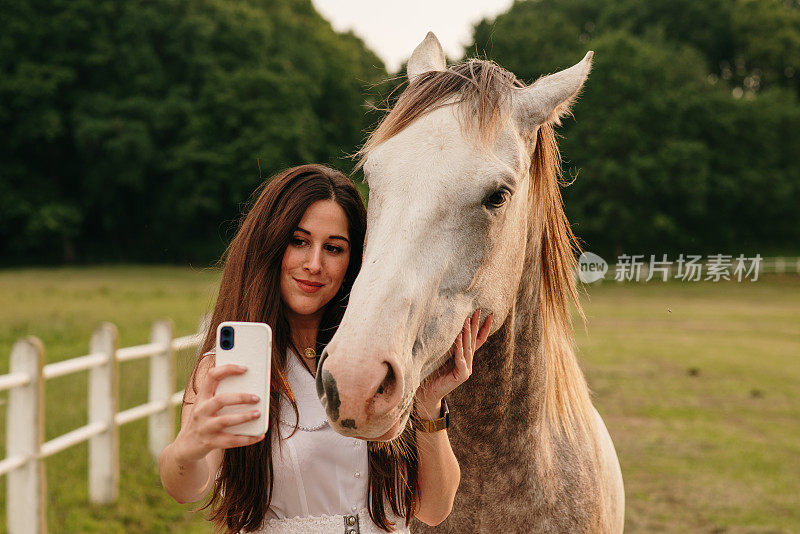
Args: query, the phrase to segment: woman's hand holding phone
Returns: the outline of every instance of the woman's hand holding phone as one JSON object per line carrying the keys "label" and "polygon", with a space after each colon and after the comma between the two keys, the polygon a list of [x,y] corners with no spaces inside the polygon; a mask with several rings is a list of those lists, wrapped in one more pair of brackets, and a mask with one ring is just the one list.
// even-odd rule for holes
{"label": "woman's hand holding phone", "polygon": [[251,445],[264,439],[264,434],[257,436],[239,435],[225,432],[225,428],[257,419],[260,415],[259,410],[252,410],[242,413],[218,415],[219,410],[227,405],[259,404],[260,398],[248,393],[225,393],[215,394],[220,380],[229,376],[240,375],[247,371],[243,366],[227,364],[210,368],[201,381],[195,403],[188,421],[183,425],[175,441],[181,457],[189,461],[196,461],[203,458],[214,449],[225,449]]}

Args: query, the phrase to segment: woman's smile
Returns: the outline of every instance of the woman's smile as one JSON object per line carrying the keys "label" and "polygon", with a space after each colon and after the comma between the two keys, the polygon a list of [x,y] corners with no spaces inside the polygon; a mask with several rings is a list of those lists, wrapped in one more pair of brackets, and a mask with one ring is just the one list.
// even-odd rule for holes
{"label": "woman's smile", "polygon": [[326,284],[315,282],[308,280],[293,278],[296,282],[300,289],[307,293],[315,293]]}

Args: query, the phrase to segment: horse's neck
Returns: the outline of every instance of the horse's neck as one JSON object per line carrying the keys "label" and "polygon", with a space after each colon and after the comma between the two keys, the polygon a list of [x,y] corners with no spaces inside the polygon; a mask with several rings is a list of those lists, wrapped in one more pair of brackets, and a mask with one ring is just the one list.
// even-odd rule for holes
{"label": "horse's neck", "polygon": [[514,307],[504,323],[475,356],[472,378],[453,393],[454,413],[463,424],[459,429],[464,438],[483,442],[506,441],[510,435],[531,433],[542,415],[544,404],[545,368],[537,326],[538,307],[535,300],[539,290],[536,283],[522,283]]}

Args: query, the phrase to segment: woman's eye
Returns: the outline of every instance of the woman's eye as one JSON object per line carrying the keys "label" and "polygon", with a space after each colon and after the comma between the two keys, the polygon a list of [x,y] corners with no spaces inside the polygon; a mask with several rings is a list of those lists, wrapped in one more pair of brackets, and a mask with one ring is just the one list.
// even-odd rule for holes
{"label": "woman's eye", "polygon": [[326,248],[327,251],[333,253],[333,254],[337,254],[342,253],[344,249],[340,247],[332,245],[327,245]]}
{"label": "woman's eye", "polygon": [[301,246],[305,244],[305,240],[296,237],[292,237],[290,240],[290,244],[294,246]]}
{"label": "woman's eye", "polygon": [[510,196],[510,190],[503,188],[494,192],[485,198],[484,202],[484,206],[490,209],[496,209],[500,207],[505,204]]}

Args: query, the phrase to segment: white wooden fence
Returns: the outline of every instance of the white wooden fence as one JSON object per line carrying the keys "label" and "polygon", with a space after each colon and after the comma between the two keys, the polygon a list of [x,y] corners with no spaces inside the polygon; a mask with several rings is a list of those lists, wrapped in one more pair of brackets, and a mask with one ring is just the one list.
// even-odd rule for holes
{"label": "white wooden fence", "polygon": [[771,257],[769,258],[764,258],[761,265],[761,273],[778,274],[800,274],[800,257]]}
{"label": "white wooden fence", "polygon": [[[78,443],[89,441],[88,462],[89,500],[94,503],[108,503],[117,500],[119,480],[119,453],[118,428],[125,423],[148,417],[148,449],[155,458],[174,438],[174,406],[182,402],[183,391],[175,391],[175,351],[198,346],[202,342],[203,320],[197,334],[175,338],[172,320],[160,320],[152,325],[150,343],[118,349],[117,327],[111,323],[103,323],[92,333],[88,355],[44,365],[44,346],[38,338],[31,336],[19,340],[13,346],[10,361],[10,373],[0,376],[0,391],[9,390],[6,429],[6,458],[0,461],[0,476],[6,475],[7,490],[6,495],[7,525],[9,534],[46,534],[46,480],[44,459]],[[44,442],[45,380],[85,370],[89,370],[88,391],[88,424]],[[118,363],[149,357],[149,390],[147,403],[118,412]]]}

